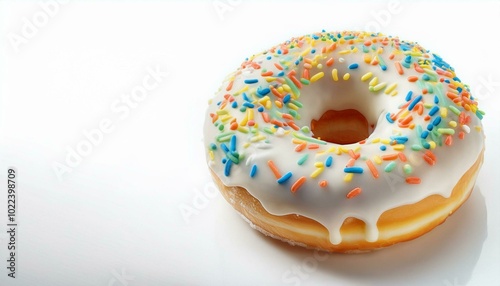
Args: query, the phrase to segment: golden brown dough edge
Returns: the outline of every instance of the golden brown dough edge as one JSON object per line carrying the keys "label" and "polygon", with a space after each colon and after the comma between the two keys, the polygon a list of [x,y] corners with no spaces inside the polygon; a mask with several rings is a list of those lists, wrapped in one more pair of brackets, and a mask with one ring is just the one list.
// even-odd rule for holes
{"label": "golden brown dough edge", "polygon": [[261,203],[245,189],[241,187],[225,186],[215,173],[211,170],[212,177],[226,200],[258,230],[267,235],[294,245],[300,245],[305,247],[333,252],[363,252],[381,248],[416,238],[428,232],[445,221],[449,216],[465,202],[472,192],[478,172],[483,162],[484,152],[484,147],[475,163],[471,167],[461,178],[454,188],[450,197],[446,198],[439,195],[433,195],[413,204],[401,206],[387,211],[382,214],[377,224],[379,231],[379,237],[377,241],[369,242],[365,240],[365,223],[359,219],[353,218],[346,219],[341,227],[342,243],[335,245],[330,243],[328,230],[318,222],[307,217],[294,214],[279,216],[268,213],[263,207]]}

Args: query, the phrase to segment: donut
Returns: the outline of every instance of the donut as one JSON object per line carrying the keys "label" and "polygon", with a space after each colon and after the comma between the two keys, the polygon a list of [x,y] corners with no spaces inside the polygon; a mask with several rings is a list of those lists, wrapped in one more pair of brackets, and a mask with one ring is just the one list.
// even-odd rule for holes
{"label": "donut", "polygon": [[442,223],[467,200],[475,184],[476,178],[483,161],[484,147],[484,134],[481,122],[484,115],[468,86],[457,77],[454,69],[441,57],[417,43],[378,33],[352,31],[322,32],[292,38],[244,60],[239,68],[228,75],[209,103],[204,123],[204,144],[209,171],[225,199],[256,229],[268,236],[296,245],[332,252],[360,252],[374,250],[419,237]]}

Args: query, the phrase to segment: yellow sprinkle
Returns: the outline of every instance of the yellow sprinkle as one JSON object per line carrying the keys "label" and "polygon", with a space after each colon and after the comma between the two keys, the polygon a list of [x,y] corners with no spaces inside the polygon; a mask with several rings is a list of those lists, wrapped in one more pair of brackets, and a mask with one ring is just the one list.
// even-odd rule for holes
{"label": "yellow sprinkle", "polygon": [[350,49],[345,49],[347,50],[338,51],[340,52],[338,53],[342,55],[351,53],[351,50]]}
{"label": "yellow sprinkle", "polygon": [[246,134],[249,131],[248,128],[242,126],[238,126],[237,130],[241,132]]}
{"label": "yellow sprinkle", "polygon": [[279,93],[283,93],[284,91],[283,87],[281,86],[280,85],[277,89],[277,90]]}
{"label": "yellow sprinkle", "polygon": [[353,175],[353,173],[349,173],[344,176],[344,181],[346,182],[350,182],[353,178],[354,173]]}
{"label": "yellow sprinkle", "polygon": [[349,149],[342,147],[338,147],[339,151],[341,151],[343,153],[348,153],[348,151]]}
{"label": "yellow sprinkle", "polygon": [[446,118],[447,116],[447,108],[445,107],[441,107],[440,112],[440,114],[442,118]]}
{"label": "yellow sprinkle", "polygon": [[217,110],[216,113],[218,115],[224,115],[228,113],[228,111],[226,110]]}
{"label": "yellow sprinkle", "polygon": [[250,139],[251,142],[257,142],[265,139],[267,138],[263,135],[262,134],[255,136]]}
{"label": "yellow sprinkle", "polygon": [[373,89],[375,91],[379,91],[386,87],[387,83],[385,82],[381,82],[383,83],[380,83],[374,86]]}
{"label": "yellow sprinkle", "polygon": [[436,147],[436,143],[433,141],[429,141],[429,142],[431,149],[435,149]]}
{"label": "yellow sprinkle", "polygon": [[477,131],[481,131],[482,129],[482,127],[477,125],[474,127]]}
{"label": "yellow sprinkle", "polygon": [[250,145],[250,143],[249,142],[245,142],[243,146],[244,148],[248,148]]}
{"label": "yellow sprinkle", "polygon": [[382,162],[382,160],[380,156],[376,155],[373,157],[373,161],[377,164],[380,165]]}
{"label": "yellow sprinkle", "polygon": [[334,81],[338,81],[338,73],[337,69],[333,69],[332,72],[332,77]]}
{"label": "yellow sprinkle", "polygon": [[319,69],[322,69],[323,67],[323,65],[321,64],[317,64],[317,68]]}
{"label": "yellow sprinkle", "polygon": [[300,55],[303,57],[307,55],[311,50],[311,47],[309,47],[309,48],[303,51]]}
{"label": "yellow sprinkle", "polygon": [[399,116],[399,118],[405,118],[409,115],[410,111],[406,109],[404,109],[406,110],[402,112]]}
{"label": "yellow sprinkle", "polygon": [[401,151],[405,149],[405,145],[403,144],[397,144],[393,146],[393,149],[399,151]]}
{"label": "yellow sprinkle", "polygon": [[336,148],[334,146],[330,147],[327,151],[327,152],[332,153],[334,152]]}
{"label": "yellow sprinkle", "polygon": [[378,77],[374,77],[369,83],[370,86],[374,86],[378,84]]}
{"label": "yellow sprinkle", "polygon": [[291,92],[291,88],[286,84],[283,84],[282,86],[285,91],[287,92]]}
{"label": "yellow sprinkle", "polygon": [[245,86],[236,92],[235,92],[234,96],[235,94],[235,96],[247,91],[249,88],[248,84],[247,86],[246,84]]}
{"label": "yellow sprinkle", "polygon": [[381,139],[381,143],[386,144],[390,144],[391,140],[390,142],[390,139]]}
{"label": "yellow sprinkle", "polygon": [[225,114],[227,115],[224,115],[218,118],[221,120],[221,121],[225,123],[226,122],[232,119],[233,117],[229,114]]}
{"label": "yellow sprinkle", "polygon": [[361,77],[361,81],[365,81],[369,79],[373,76],[373,73],[371,72],[369,72],[365,74]]}
{"label": "yellow sprinkle", "polygon": [[353,50],[352,48],[352,53],[354,53],[358,52],[358,48],[356,46]]}
{"label": "yellow sprinkle", "polygon": [[294,104],[290,102],[287,104],[288,107],[292,109],[297,111],[298,109],[299,111],[299,107],[298,107]]}
{"label": "yellow sprinkle", "polygon": [[397,86],[397,83],[394,83],[390,85],[385,89],[384,93],[386,94],[390,94],[393,90],[394,91]]}
{"label": "yellow sprinkle", "polygon": [[357,145],[359,146],[357,146],[352,150],[355,152],[357,152],[361,150],[361,146]]}
{"label": "yellow sprinkle", "polygon": [[275,100],[274,104],[275,102],[275,104],[278,108],[282,108],[282,104],[283,104],[281,101]]}
{"label": "yellow sprinkle", "polygon": [[272,107],[272,103],[270,100],[266,102],[265,107],[267,109],[271,109]]}
{"label": "yellow sprinkle", "polygon": [[324,168],[317,168],[316,170],[312,172],[310,176],[311,178],[315,178],[320,174],[323,172]]}
{"label": "yellow sprinkle", "polygon": [[324,167],[324,163],[322,162],[315,162],[314,166],[317,168],[321,168]]}
{"label": "yellow sprinkle", "polygon": [[349,80],[350,76],[349,72],[348,74],[347,72],[345,75],[344,73],[343,80]]}
{"label": "yellow sprinkle", "polygon": [[257,101],[259,102],[259,103],[263,105],[268,101],[270,100],[270,97],[269,96],[265,96]]}
{"label": "yellow sprinkle", "polygon": [[371,58],[369,54],[364,54],[364,58],[363,58],[365,63],[370,63],[371,62]]}
{"label": "yellow sprinkle", "polygon": [[434,106],[434,104],[428,103],[424,103],[424,107],[427,109],[429,109]]}
{"label": "yellow sprinkle", "polygon": [[254,109],[247,109],[248,113],[248,120],[253,120],[254,118]]}
{"label": "yellow sprinkle", "polygon": [[392,96],[396,96],[398,93],[398,91],[396,90],[393,91],[389,94]]}
{"label": "yellow sprinkle", "polygon": [[245,115],[240,122],[240,126],[245,126],[247,124],[248,120],[248,110],[250,109],[247,109],[247,111]]}
{"label": "yellow sprinkle", "polygon": [[215,157],[213,152],[211,149],[209,152],[210,161],[211,159],[213,161]]}
{"label": "yellow sprinkle", "polygon": [[276,80],[276,77],[265,77],[265,80],[268,82],[272,82]]}
{"label": "yellow sprinkle", "polygon": [[457,126],[457,122],[455,121],[450,121],[449,124],[451,127],[456,127]]}
{"label": "yellow sprinkle", "polygon": [[376,139],[375,137],[372,141],[372,143],[376,143],[380,142],[380,138],[378,136]]}
{"label": "yellow sprinkle", "polygon": [[324,72],[321,72],[317,73],[310,78],[310,82],[314,82],[320,79],[324,76]]}

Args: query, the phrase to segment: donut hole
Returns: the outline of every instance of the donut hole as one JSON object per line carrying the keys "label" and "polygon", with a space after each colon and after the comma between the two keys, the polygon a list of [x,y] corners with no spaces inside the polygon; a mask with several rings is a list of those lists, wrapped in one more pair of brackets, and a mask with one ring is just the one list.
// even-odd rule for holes
{"label": "donut hole", "polygon": [[313,119],[311,121],[311,130],[313,134],[313,137],[332,143],[343,145],[356,143],[365,139],[370,135],[370,126],[366,117],[360,112],[354,109],[346,109],[344,110],[329,110],[323,113],[321,117],[317,120]]}

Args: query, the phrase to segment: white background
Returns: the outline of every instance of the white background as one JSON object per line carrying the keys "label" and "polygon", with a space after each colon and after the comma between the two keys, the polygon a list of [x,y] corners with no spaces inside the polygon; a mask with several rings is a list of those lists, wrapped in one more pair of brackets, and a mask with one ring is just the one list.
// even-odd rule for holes
{"label": "white background", "polygon": [[[0,2],[0,254],[0,285],[355,285],[500,285],[500,229],[499,186],[500,104],[499,42],[497,30],[500,25],[500,2],[453,3],[388,1],[364,2],[289,2],[213,1],[183,2],[137,1],[69,2],[64,4],[46,0],[39,2]],[[372,253],[356,255],[323,254],[286,245],[263,236],[249,227],[214,189],[205,163],[202,129],[207,102],[227,74],[236,69],[245,58],[291,37],[323,30],[362,29],[375,30],[419,43],[444,57],[456,70],[462,81],[469,83],[487,114],[483,121],[487,139],[485,162],[470,200],[443,225],[421,238]],[[7,277],[7,168],[12,166],[18,170],[18,222],[16,279]],[[151,90],[127,112],[123,110],[131,92],[141,88],[145,79]],[[58,175],[53,166],[68,165],[67,158],[78,147],[87,152]],[[95,133],[102,121],[107,122],[106,133],[91,145],[84,133]],[[158,81],[150,80],[151,69],[161,73]]]}

